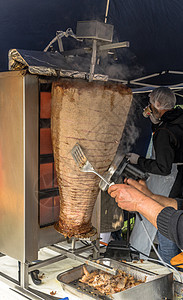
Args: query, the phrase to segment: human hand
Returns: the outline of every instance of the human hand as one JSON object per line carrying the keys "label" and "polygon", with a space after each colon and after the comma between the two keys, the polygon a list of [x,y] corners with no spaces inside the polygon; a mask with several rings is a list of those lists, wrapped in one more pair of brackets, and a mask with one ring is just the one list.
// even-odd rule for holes
{"label": "human hand", "polygon": [[[157,228],[157,217],[164,207],[162,204],[155,201],[151,198],[147,196],[142,192],[131,185],[127,184],[114,184],[116,185],[112,185],[108,190],[109,195],[114,198],[120,208],[124,209],[128,211],[136,211],[140,213]],[[132,183],[132,179],[128,179],[127,182]],[[143,185],[141,185],[141,188],[143,188]]]}
{"label": "human hand", "polygon": [[128,153],[127,152],[126,157],[129,159],[130,163],[135,164],[139,163],[138,162],[139,157],[141,156],[135,153]]}
{"label": "human hand", "polygon": [[151,197],[154,195],[148,188],[145,181],[143,180],[141,180],[137,181],[130,178],[129,179],[125,178],[124,183],[126,183],[131,186],[135,188],[143,193],[148,196]]}
{"label": "human hand", "polygon": [[109,195],[113,198],[115,198],[115,200],[120,208],[124,209],[128,211],[138,211],[138,205],[141,204],[146,196],[141,192],[132,186],[125,184],[117,184],[110,186],[110,188],[108,190]]}

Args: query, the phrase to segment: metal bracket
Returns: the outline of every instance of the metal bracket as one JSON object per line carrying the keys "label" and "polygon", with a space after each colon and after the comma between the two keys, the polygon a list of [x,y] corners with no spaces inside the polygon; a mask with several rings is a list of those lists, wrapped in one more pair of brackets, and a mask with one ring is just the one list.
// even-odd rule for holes
{"label": "metal bracket", "polygon": [[124,41],[126,42],[112,43],[99,46],[98,50],[101,51],[107,50],[120,48],[125,47],[129,47],[130,45],[129,41]]}

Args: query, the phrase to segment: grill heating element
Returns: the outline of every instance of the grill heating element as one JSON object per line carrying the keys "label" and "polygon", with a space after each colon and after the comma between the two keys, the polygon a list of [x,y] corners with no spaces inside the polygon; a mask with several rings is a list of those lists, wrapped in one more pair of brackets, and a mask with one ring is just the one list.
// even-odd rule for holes
{"label": "grill heating element", "polygon": [[[49,225],[53,225],[57,221],[59,217],[60,206],[59,197],[59,193],[57,183],[56,173],[54,163],[52,146],[51,135],[50,123],[51,115],[51,84],[46,84],[47,91],[40,91],[40,120],[39,124],[40,128],[40,145],[39,152],[40,150],[39,179],[40,177],[39,186],[39,221],[40,227],[44,227]],[[44,85],[42,85],[41,88],[44,89]]]}

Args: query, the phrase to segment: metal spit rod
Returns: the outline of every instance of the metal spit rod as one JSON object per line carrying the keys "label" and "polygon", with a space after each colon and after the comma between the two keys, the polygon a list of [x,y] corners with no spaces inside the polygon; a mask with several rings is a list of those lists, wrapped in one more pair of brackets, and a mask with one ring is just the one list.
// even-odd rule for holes
{"label": "metal spit rod", "polygon": [[102,264],[100,264],[94,261],[92,261],[78,254],[77,255],[73,253],[72,253],[68,250],[66,250],[62,248],[59,246],[54,245],[52,246],[48,246],[48,248],[54,251],[56,251],[62,254],[64,254],[69,258],[75,260],[77,260],[85,264],[96,268],[111,274],[114,275],[118,274],[117,273],[117,269],[112,268],[108,266],[106,266]]}

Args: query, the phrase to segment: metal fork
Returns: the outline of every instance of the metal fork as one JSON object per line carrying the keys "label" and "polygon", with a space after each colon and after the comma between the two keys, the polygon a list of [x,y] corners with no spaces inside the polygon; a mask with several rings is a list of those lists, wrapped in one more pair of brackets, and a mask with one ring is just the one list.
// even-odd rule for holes
{"label": "metal fork", "polygon": [[95,174],[103,180],[107,185],[111,186],[112,184],[107,181],[106,180],[105,178],[95,171],[95,170],[91,164],[88,160],[83,151],[81,147],[77,142],[73,148],[72,148],[71,152],[72,156],[74,159],[80,170],[80,171],[85,172],[91,172]]}

